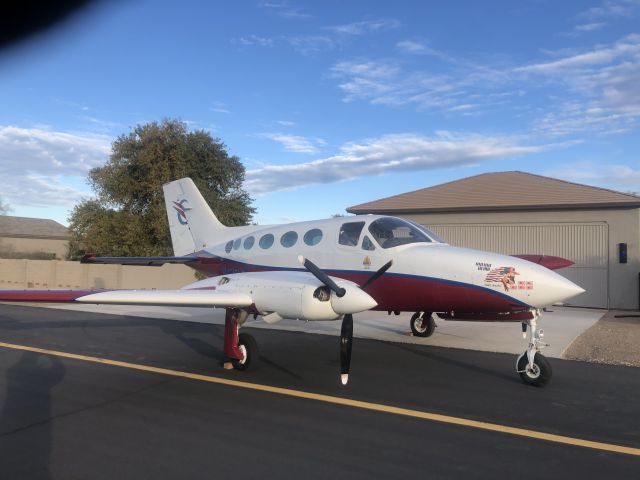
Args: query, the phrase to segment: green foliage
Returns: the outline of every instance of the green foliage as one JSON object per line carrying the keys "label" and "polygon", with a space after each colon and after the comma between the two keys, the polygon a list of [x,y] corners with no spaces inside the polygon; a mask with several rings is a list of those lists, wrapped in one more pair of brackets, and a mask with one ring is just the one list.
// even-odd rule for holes
{"label": "green foliage", "polygon": [[113,142],[111,158],[104,166],[91,169],[88,179],[98,198],[94,200],[85,200],[75,207],[69,219],[71,235],[69,258],[76,259],[86,252],[102,255],[127,256],[171,255],[172,251],[162,189],[164,183],[184,177],[191,177],[220,221],[227,226],[247,225],[254,210],[251,206],[251,198],[242,188],[245,170],[238,157],[229,155],[224,144],[204,131],[189,132],[182,121],[166,119],[161,123],[155,122],[135,127],[131,133],[119,137]]}
{"label": "green foliage", "polygon": [[39,251],[35,251],[27,252],[17,251],[13,248],[9,246],[5,246],[0,244],[0,258],[5,259],[21,259],[44,260],[55,260],[57,257],[55,253],[49,252]]}

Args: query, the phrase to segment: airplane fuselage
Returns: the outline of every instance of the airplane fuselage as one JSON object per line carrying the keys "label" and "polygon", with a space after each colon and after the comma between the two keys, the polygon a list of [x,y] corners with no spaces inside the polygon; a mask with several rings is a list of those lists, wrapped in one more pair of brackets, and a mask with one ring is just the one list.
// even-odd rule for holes
{"label": "airplane fuselage", "polygon": [[[237,273],[286,270],[304,271],[297,259],[299,254],[311,260],[329,275],[361,284],[390,259],[394,264],[368,291],[378,304],[374,309],[393,311],[419,311],[440,312],[452,318],[520,320],[518,314],[560,302],[583,291],[570,281],[545,267],[516,257],[450,246],[422,227],[393,217],[366,215],[265,227],[253,226],[229,229],[229,233],[236,235],[220,239],[220,243],[202,248],[197,254],[201,259],[192,267],[212,277]],[[394,237],[379,226],[384,224],[395,225]]]}

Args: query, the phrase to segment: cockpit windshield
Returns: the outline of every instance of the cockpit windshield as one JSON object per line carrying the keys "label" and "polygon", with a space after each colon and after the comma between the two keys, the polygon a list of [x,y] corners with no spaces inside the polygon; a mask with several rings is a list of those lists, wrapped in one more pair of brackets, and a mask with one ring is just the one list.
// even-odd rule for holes
{"label": "cockpit windshield", "polygon": [[407,221],[426,234],[433,242],[438,243],[447,243],[444,239],[434,232],[423,225],[417,223],[410,220],[407,220]]}
{"label": "cockpit windshield", "polygon": [[434,235],[429,235],[425,232],[430,232],[424,227],[419,228],[411,222],[401,219],[393,217],[385,217],[373,221],[369,226],[369,231],[379,245],[385,249],[407,244],[418,243],[425,243],[438,242],[439,239]]}

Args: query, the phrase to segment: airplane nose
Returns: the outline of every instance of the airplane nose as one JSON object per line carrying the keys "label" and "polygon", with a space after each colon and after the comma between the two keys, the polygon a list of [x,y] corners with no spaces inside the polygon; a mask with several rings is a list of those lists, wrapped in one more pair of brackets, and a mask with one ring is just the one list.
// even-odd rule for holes
{"label": "airplane nose", "polygon": [[336,313],[341,315],[346,314],[351,314],[369,310],[375,307],[377,303],[370,295],[355,285],[350,285],[340,284],[346,291],[344,296],[340,297],[333,293],[331,296],[331,304],[333,309]]}
{"label": "airplane nose", "polygon": [[561,303],[575,296],[585,292],[585,290],[576,284],[564,277],[554,272],[553,279],[547,282],[547,287],[551,295],[552,299],[551,303]]}

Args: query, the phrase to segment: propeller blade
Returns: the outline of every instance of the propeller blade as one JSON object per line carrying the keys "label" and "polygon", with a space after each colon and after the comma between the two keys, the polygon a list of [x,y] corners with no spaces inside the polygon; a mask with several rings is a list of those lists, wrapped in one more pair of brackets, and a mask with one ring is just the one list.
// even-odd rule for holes
{"label": "propeller blade", "polygon": [[312,262],[301,255],[297,256],[301,264],[320,281],[331,290],[339,297],[343,297],[347,291],[345,289],[338,286],[331,278]]}
{"label": "propeller blade", "polygon": [[360,286],[363,290],[367,288],[368,286],[374,282],[381,276],[392,266],[394,260],[390,260],[372,275]]}
{"label": "propeller blade", "polygon": [[353,336],[353,316],[350,314],[345,314],[343,318],[341,330],[340,345],[341,380],[343,385],[347,384],[349,375],[351,359]]}

